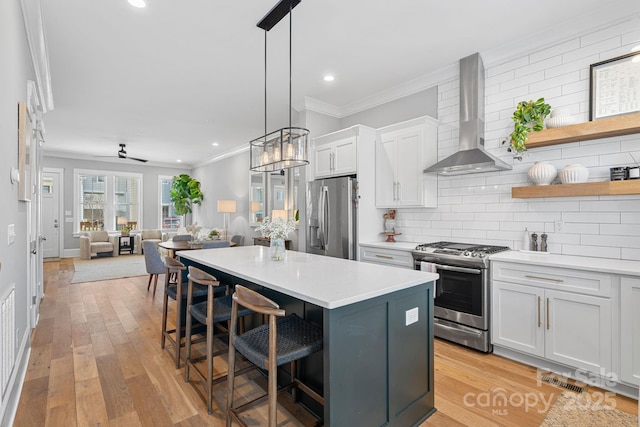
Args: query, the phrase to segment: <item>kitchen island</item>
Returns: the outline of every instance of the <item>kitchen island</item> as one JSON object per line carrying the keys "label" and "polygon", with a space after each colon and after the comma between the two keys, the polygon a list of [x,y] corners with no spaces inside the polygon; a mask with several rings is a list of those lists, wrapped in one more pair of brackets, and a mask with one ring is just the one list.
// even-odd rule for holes
{"label": "kitchen island", "polygon": [[243,284],[257,290],[279,303],[282,308],[322,327],[324,339],[323,351],[312,355],[303,361],[300,371],[303,380],[325,397],[324,422],[326,426],[409,426],[418,424],[434,412],[433,351],[433,298],[435,274],[289,251],[284,261],[270,261],[269,248],[258,246],[191,251],[179,254],[185,264],[197,266],[213,274],[222,282]]}

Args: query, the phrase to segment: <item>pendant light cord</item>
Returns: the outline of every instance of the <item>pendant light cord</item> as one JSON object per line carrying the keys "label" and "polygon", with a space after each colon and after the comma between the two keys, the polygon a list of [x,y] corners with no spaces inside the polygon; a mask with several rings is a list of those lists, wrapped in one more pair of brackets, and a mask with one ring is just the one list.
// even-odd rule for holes
{"label": "pendant light cord", "polygon": [[291,132],[292,120],[292,112],[291,114],[292,106],[291,108],[292,102],[292,3],[290,0],[289,5],[290,31],[289,50],[289,129],[289,141],[292,142]]}
{"label": "pendant light cord", "polygon": [[267,135],[267,33],[268,33],[265,29],[264,34],[264,67],[265,79],[264,100],[264,134]]}

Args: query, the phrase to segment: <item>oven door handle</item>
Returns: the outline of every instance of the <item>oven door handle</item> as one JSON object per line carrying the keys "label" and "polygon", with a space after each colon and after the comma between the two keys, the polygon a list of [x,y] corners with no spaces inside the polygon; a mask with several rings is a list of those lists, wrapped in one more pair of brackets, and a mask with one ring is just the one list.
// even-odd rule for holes
{"label": "oven door handle", "polygon": [[436,264],[433,265],[438,269],[439,269],[456,272],[474,274],[481,274],[482,270],[479,269],[467,268],[452,266]]}

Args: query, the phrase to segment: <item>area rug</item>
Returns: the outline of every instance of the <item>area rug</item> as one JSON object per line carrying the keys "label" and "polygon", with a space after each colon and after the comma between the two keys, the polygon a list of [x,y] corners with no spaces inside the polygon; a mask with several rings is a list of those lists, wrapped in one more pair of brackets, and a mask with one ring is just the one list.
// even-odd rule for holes
{"label": "area rug", "polygon": [[549,412],[540,427],[573,427],[577,426],[584,427],[599,427],[603,426],[614,427],[638,427],[638,417],[616,409],[598,403],[596,398],[590,396],[589,393],[577,394],[569,392],[563,392]]}
{"label": "area rug", "polygon": [[121,278],[138,276],[147,274],[144,259],[144,255],[122,255],[115,257],[102,257],[85,260],[78,258],[73,258],[75,272],[71,283],[88,282]]}

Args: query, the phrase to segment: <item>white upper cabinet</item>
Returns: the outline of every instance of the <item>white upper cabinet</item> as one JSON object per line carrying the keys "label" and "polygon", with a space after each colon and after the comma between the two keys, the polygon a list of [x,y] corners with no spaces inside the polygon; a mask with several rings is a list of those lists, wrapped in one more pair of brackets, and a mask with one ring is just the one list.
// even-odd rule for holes
{"label": "white upper cabinet", "polygon": [[325,142],[323,137],[316,138],[314,141],[314,177],[321,178],[354,174],[357,172],[356,143],[357,138],[353,135],[344,139],[333,141]]}
{"label": "white upper cabinet", "polygon": [[377,130],[375,157],[376,173],[375,172],[376,208],[423,207],[437,207],[437,174],[423,174],[423,169],[437,161],[437,121],[430,117],[422,117],[382,128]]}

